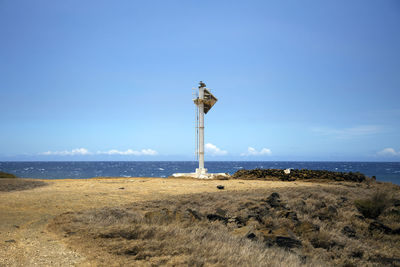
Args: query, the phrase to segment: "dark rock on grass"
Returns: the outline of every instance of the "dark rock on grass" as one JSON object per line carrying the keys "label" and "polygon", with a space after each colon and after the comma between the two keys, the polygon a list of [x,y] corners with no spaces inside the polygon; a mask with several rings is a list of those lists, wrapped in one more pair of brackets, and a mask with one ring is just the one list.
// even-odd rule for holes
{"label": "dark rock on grass", "polygon": [[217,214],[207,214],[207,216],[206,216],[209,221],[220,221],[224,223],[227,223],[228,221],[228,219],[224,217]]}
{"label": "dark rock on grass", "polygon": [[217,185],[217,189],[222,190],[224,189],[224,186],[222,185]]}
{"label": "dark rock on grass", "polygon": [[259,231],[262,233],[264,241],[267,246],[278,246],[284,248],[290,249],[291,248],[298,248],[302,247],[302,243],[301,242],[294,234],[290,229],[283,227],[274,230],[270,230],[266,229]]}
{"label": "dark rock on grass", "polygon": [[302,245],[301,241],[290,237],[282,236],[277,236],[275,241],[276,243],[279,247],[290,248],[298,248],[302,246]]}
{"label": "dark rock on grass", "polygon": [[356,236],[356,232],[353,228],[349,226],[345,226],[342,230],[341,233],[350,238],[355,238]]}
{"label": "dark rock on grass", "polygon": [[275,192],[271,194],[266,200],[266,202],[271,206],[269,207],[276,208],[283,207],[283,204],[281,203],[280,196],[278,193]]}
{"label": "dark rock on grass", "polygon": [[220,215],[221,216],[226,216],[227,212],[228,211],[220,208],[217,208],[216,210],[216,214]]}
{"label": "dark rock on grass", "polygon": [[364,252],[362,251],[353,251],[350,255],[351,257],[356,258],[362,258],[364,254]]}
{"label": "dark rock on grass", "polygon": [[9,240],[4,241],[7,243],[13,243],[17,242],[13,239]]}
{"label": "dark rock on grass", "polygon": [[256,235],[254,233],[250,233],[248,234],[247,234],[246,238],[253,240],[256,239]]}
{"label": "dark rock on grass", "polygon": [[375,221],[373,222],[371,222],[368,228],[369,231],[371,232],[378,231],[376,232],[381,232],[385,234],[394,234],[394,231],[389,227],[379,222]]}
{"label": "dark rock on grass", "polygon": [[124,254],[127,255],[136,256],[139,252],[139,251],[138,247],[134,247],[129,249],[128,249],[124,251]]}
{"label": "dark rock on grass", "polygon": [[335,241],[323,239],[316,237],[310,240],[310,241],[313,247],[316,248],[322,248],[328,250],[332,248],[338,244]]}
{"label": "dark rock on grass", "polygon": [[396,207],[400,207],[400,199],[397,199],[393,200],[393,206]]}

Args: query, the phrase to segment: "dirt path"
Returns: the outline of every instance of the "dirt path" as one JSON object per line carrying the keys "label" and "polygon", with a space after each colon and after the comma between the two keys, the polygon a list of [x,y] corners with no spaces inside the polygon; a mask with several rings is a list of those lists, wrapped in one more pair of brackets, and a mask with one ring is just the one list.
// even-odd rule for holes
{"label": "dirt path", "polygon": [[85,257],[70,249],[54,235],[46,230],[49,220],[62,213],[70,211],[75,211],[108,206],[117,206],[137,201],[160,199],[167,198],[175,195],[206,192],[215,192],[219,190],[215,187],[220,184],[224,185],[226,191],[302,186],[313,186],[317,184],[296,182],[296,183],[281,182],[226,180],[227,181],[207,180],[148,178],[116,178],[112,179],[60,180],[45,180],[50,185],[30,190],[11,192],[0,192],[0,266],[58,266],[91,265],[85,261]]}

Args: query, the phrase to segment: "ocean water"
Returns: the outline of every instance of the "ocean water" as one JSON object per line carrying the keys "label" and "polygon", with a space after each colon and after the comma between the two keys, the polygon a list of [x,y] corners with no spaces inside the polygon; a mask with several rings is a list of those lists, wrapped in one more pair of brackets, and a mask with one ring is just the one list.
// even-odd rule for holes
{"label": "ocean water", "polygon": [[[12,173],[23,178],[59,179],[68,178],[82,179],[102,176],[103,177],[167,177],[176,172],[193,172],[198,165],[196,161],[130,161],[80,162],[72,161],[70,162],[0,162],[0,171]],[[211,172],[222,172],[232,174],[240,169],[270,168],[277,169],[284,169],[288,168],[301,169],[326,170],[344,172],[361,172],[368,176],[376,176],[377,180],[382,181],[395,183],[400,185],[400,162],[307,162],[261,161],[211,161],[205,163],[206,168]]]}

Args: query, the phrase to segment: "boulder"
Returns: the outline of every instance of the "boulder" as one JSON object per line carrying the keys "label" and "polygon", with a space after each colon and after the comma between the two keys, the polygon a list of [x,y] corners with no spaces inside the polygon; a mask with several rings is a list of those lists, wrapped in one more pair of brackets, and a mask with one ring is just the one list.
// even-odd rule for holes
{"label": "boulder", "polygon": [[355,238],[356,236],[356,232],[353,228],[349,226],[345,226],[342,230],[341,233],[350,238]]}
{"label": "boulder", "polygon": [[207,214],[206,216],[209,221],[220,221],[226,224],[228,222],[228,218],[221,216],[217,214]]}
{"label": "boulder", "polygon": [[269,205],[270,207],[274,208],[278,208],[283,206],[282,202],[281,204],[280,195],[277,193],[275,192],[271,194],[266,200],[266,201]]}
{"label": "boulder", "polygon": [[393,230],[389,227],[377,221],[373,221],[375,222],[371,222],[368,228],[369,231],[371,232],[378,231],[376,232],[381,232],[385,234],[393,234]]}
{"label": "boulder", "polygon": [[302,246],[301,242],[290,229],[283,227],[279,227],[281,228],[273,229],[263,229],[257,232],[261,234],[264,241],[267,246],[277,246],[289,249],[292,248],[298,248]]}

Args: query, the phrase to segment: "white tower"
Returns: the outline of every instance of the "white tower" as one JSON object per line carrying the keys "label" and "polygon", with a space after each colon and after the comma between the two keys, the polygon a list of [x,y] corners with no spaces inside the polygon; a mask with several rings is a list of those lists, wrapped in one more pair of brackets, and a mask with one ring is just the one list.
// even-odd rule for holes
{"label": "white tower", "polygon": [[198,94],[197,98],[193,99],[198,109],[197,124],[198,133],[197,138],[197,142],[198,146],[196,150],[199,162],[199,168],[196,169],[196,173],[199,178],[207,175],[207,170],[204,166],[204,117],[217,101],[217,98],[214,97],[206,87],[206,86],[201,80],[198,89]]}
{"label": "white tower", "polygon": [[195,173],[175,173],[171,176],[176,177],[184,177],[182,176],[204,179],[210,179],[216,176],[229,176],[225,173],[208,173],[208,172],[204,165],[204,117],[217,101],[217,98],[213,96],[201,80],[198,87],[198,94],[197,91],[193,100],[197,107],[196,126],[196,153],[198,157],[199,163],[199,167],[197,168]]}

